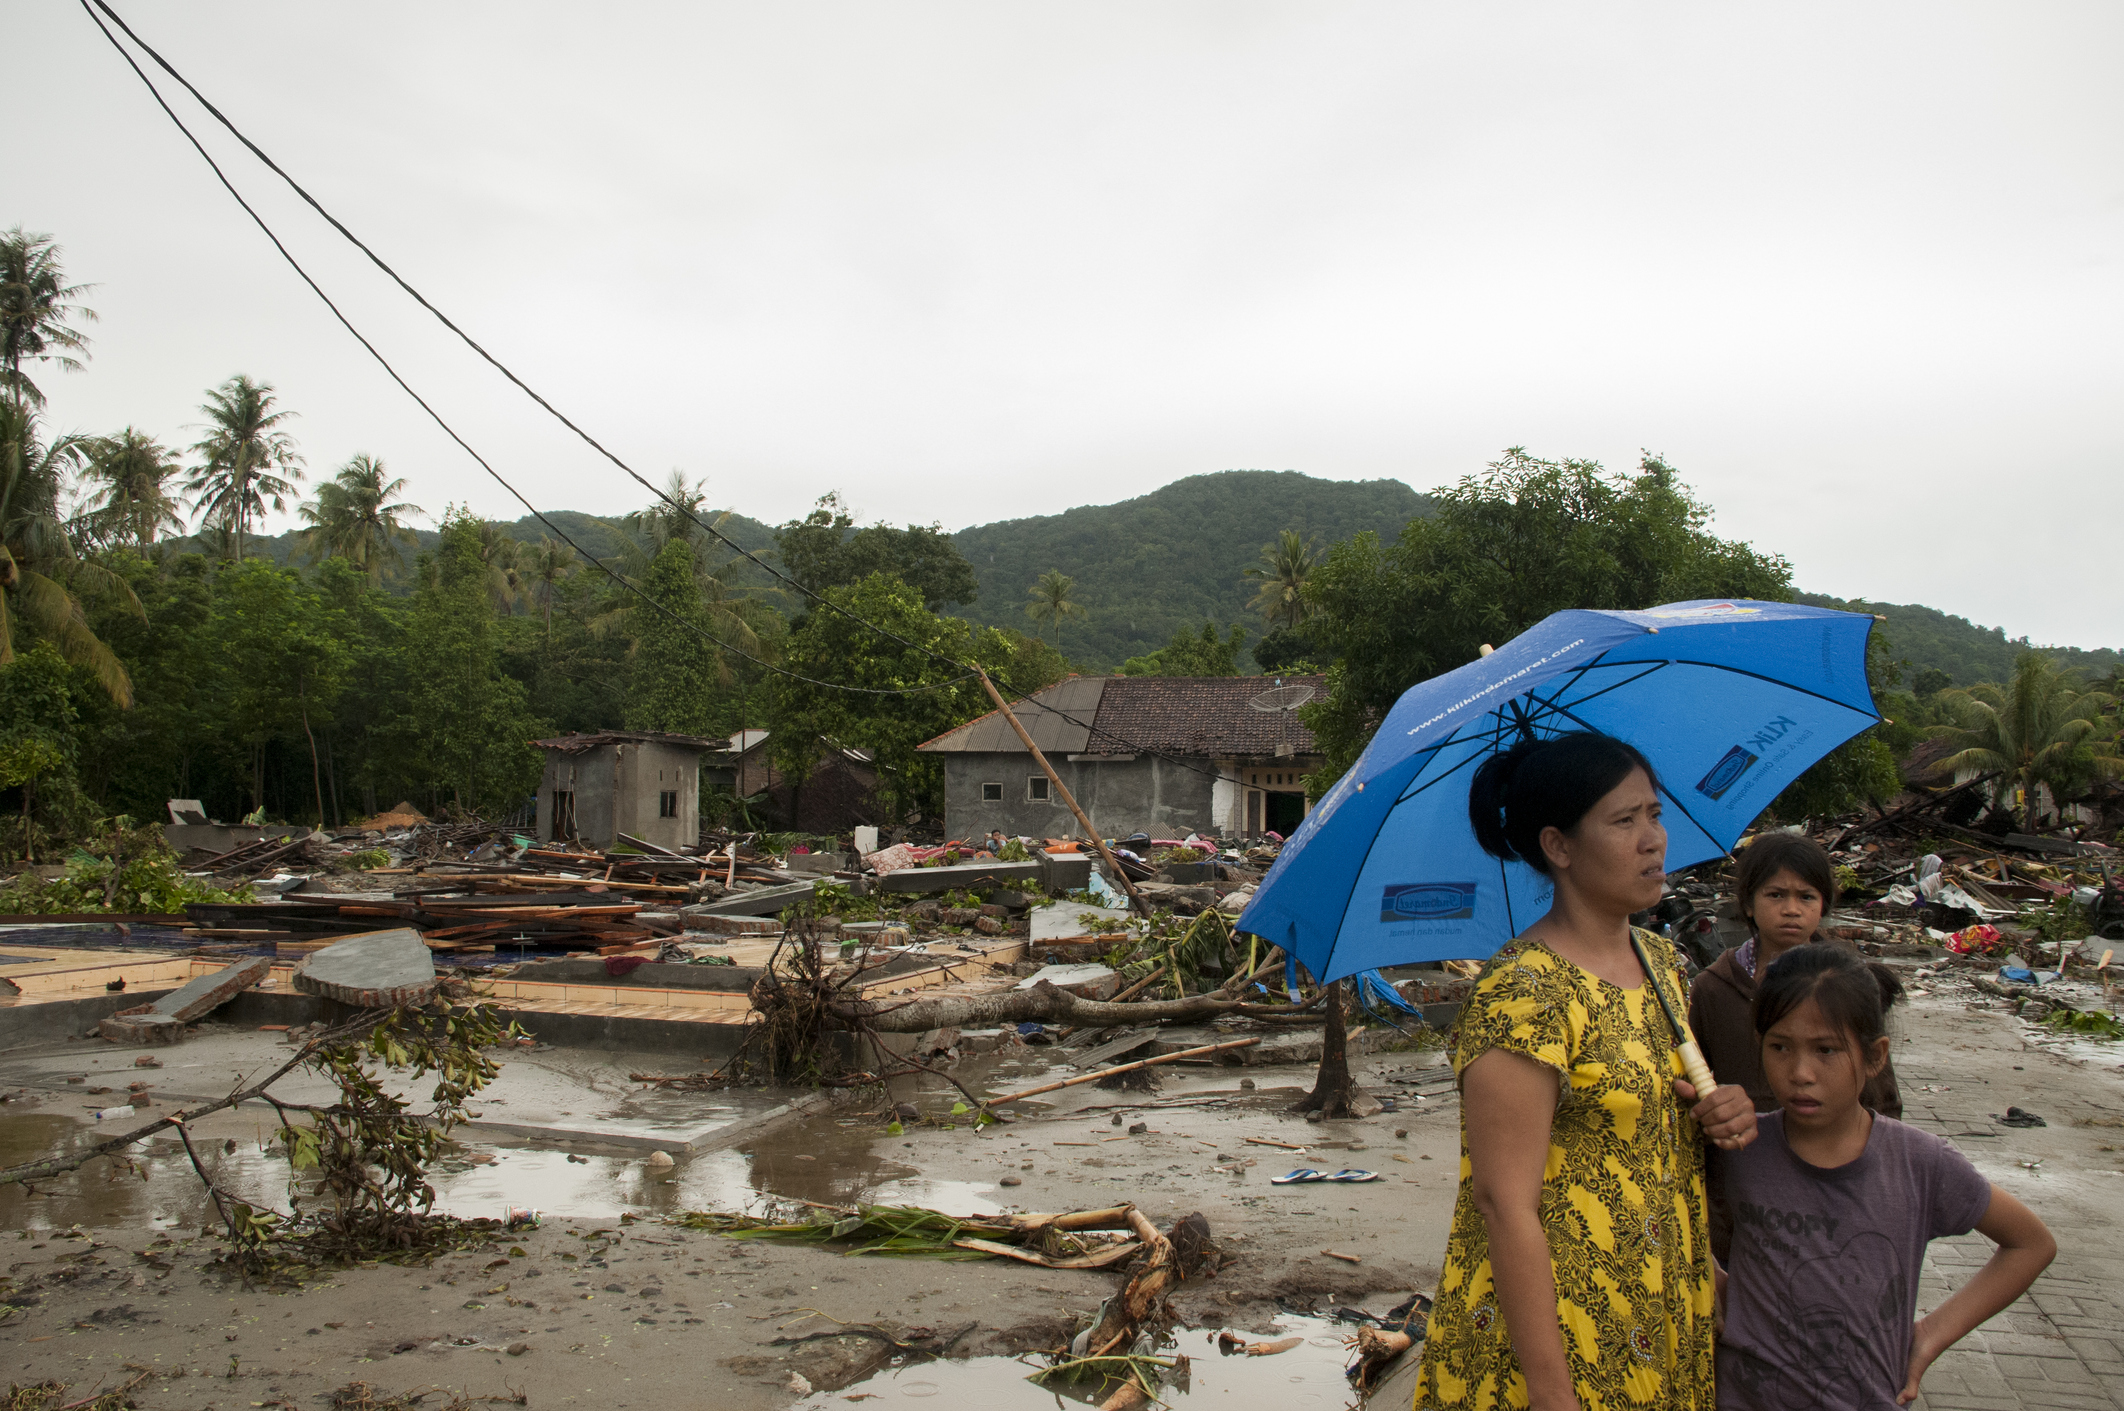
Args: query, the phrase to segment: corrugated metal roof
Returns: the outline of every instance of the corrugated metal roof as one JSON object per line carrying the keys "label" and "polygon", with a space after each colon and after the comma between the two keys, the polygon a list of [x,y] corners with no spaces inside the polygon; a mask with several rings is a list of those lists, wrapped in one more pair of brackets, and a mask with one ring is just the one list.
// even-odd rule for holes
{"label": "corrugated metal roof", "polygon": [[529,742],[536,747],[566,753],[576,753],[605,745],[625,743],[657,743],[706,751],[724,749],[728,742],[685,735],[655,732],[605,731],[572,735]]}
{"label": "corrugated metal roof", "polygon": [[[1107,679],[1072,676],[1032,694],[1028,700],[1012,704],[1013,711],[1042,752],[1067,754],[1085,752],[1092,733],[1088,727],[1099,710],[1102,693],[1109,684]],[[1023,746],[1000,711],[994,711],[917,747],[925,752],[1022,752]],[[1066,712],[1070,719],[1054,712]]]}

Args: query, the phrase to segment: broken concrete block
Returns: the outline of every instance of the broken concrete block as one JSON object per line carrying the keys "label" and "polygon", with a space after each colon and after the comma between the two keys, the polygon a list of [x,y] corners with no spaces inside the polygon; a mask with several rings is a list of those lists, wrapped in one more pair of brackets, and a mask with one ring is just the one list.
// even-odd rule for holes
{"label": "broken concrete block", "polygon": [[272,967],[271,957],[251,957],[209,974],[199,976],[149,1005],[121,1012],[104,1019],[97,1030],[103,1037],[119,1042],[167,1044],[180,1038],[184,1026],[201,1018],[263,980]]}
{"label": "broken concrete block", "polygon": [[[1096,935],[1117,934],[1126,930],[1130,913],[1124,910],[1061,902],[1035,908],[1030,912],[1031,938],[1034,942],[1073,939]],[[1084,917],[1093,918],[1088,925]]]}
{"label": "broken concrete block", "polygon": [[911,867],[893,871],[878,878],[879,890],[888,893],[935,893],[950,890],[986,891],[999,884],[1037,881],[1041,874],[1041,865],[1031,862],[1020,863],[987,861],[934,867]]}
{"label": "broken concrete block", "polygon": [[775,916],[788,907],[810,898],[817,884],[813,880],[747,891],[734,891],[716,900],[697,904],[684,909],[690,927],[695,924],[692,918],[711,916],[733,916],[758,917]]}
{"label": "broken concrete block", "polygon": [[838,852],[814,852],[810,853],[791,853],[784,859],[784,870],[792,872],[832,874],[847,865],[847,856]]}
{"label": "broken concrete block", "polygon": [[101,1037],[117,1043],[166,1045],[176,1043],[183,1035],[185,1025],[172,1017],[155,1013],[152,1006],[139,1006],[104,1018],[95,1032]]}
{"label": "broken concrete block", "polygon": [[352,937],[321,949],[305,959],[294,975],[294,987],[303,992],[365,1009],[424,1004],[434,997],[438,984],[432,954],[416,930],[400,928]]}
{"label": "broken concrete block", "polygon": [[1089,887],[1093,857],[1084,853],[1056,853],[1043,851],[1037,856],[1038,879],[1043,889],[1052,895]]}
{"label": "broken concrete block", "polygon": [[1030,989],[1044,981],[1081,998],[1096,1000],[1110,999],[1119,989],[1119,975],[1106,965],[1086,963],[1069,965],[1048,965],[1018,983],[1016,989]]}

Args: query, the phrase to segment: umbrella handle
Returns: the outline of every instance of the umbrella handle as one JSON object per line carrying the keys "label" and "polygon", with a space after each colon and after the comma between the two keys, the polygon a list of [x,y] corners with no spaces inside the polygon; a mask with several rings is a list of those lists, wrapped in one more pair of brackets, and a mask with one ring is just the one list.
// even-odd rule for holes
{"label": "umbrella handle", "polygon": [[1696,1090],[1699,1102],[1718,1086],[1695,1039],[1691,1036],[1683,1039],[1677,1050],[1684,1069],[1684,1076]]}

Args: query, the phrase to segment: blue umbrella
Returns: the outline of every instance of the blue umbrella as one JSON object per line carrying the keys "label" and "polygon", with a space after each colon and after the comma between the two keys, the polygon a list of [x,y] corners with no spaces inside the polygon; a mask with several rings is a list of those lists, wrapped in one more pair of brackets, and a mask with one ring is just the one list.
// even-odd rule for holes
{"label": "blue umbrella", "polygon": [[1523,863],[1504,864],[1480,850],[1468,821],[1466,792],[1477,763],[1519,739],[1590,730],[1615,736],[1640,748],[1661,775],[1670,872],[1724,854],[1779,792],[1824,755],[1878,720],[1864,666],[1871,617],[1780,602],[1686,601],[1636,612],[1573,610],[1556,613],[1484,658],[1413,687],[1400,698],[1355,766],[1339,780],[1294,833],[1239,921],[1239,927],[1281,945],[1324,982],[1376,967],[1450,958],[1484,958],[1545,913],[1552,899],[1549,881]]}

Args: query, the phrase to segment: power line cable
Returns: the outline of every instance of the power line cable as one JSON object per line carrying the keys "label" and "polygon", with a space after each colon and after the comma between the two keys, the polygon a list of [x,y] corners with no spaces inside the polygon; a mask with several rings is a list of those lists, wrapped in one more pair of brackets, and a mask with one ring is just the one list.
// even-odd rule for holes
{"label": "power line cable", "polygon": [[237,188],[163,97],[159,90],[84,0],[83,9],[151,93],[157,103],[204,160],[226,190],[265,235],[288,264],[387,374],[447,435],[565,545],[667,619],[713,645],[788,678],[824,688],[878,695],[912,695],[942,689],[974,678],[972,670],[948,681],[912,688],[872,688],[816,680],[768,662],[715,637],[697,624],[685,619],[578,544],[541,511],[475,449],[401,375],[314,280]]}
{"label": "power line cable", "polygon": [[[190,94],[197,103],[343,237],[358,249],[382,272],[454,334],[467,346],[556,420],[658,499],[710,536],[721,542],[767,573],[821,605],[869,631],[962,672],[960,676],[934,686],[894,690],[844,686],[803,677],[763,662],[759,663],[788,676],[830,689],[839,689],[870,694],[915,694],[956,684],[982,671],[978,665],[962,662],[925,644],[913,641],[840,605],[785,573],[726,535],[717,526],[701,519],[692,508],[667,494],[562,412],[474,339],[412,285],[245,134],[154,48],[141,38],[105,0],[80,0],[86,10],[91,5],[100,10],[167,74]],[[471,450],[395,372],[301,268],[273,233],[242,198],[197,140],[176,116],[138,65],[98,20],[98,26],[149,88],[158,103],[207,161],[223,184],[267,234],[282,254],[357,339],[361,341],[402,387],[479,462],[544,524],[551,523]],[[1216,781],[1228,778],[1221,771],[1205,769],[1161,751],[1144,747],[1044,702],[1035,702],[1043,709],[1092,733],[1113,740],[1134,752],[1145,753]],[[1000,688],[1022,701],[1029,701],[1033,695],[1005,679],[998,680]],[[599,567],[617,579],[610,569],[598,562]],[[740,651],[748,660],[759,661]],[[97,20],[92,10],[90,19]],[[998,678],[1001,673],[989,673]]]}

